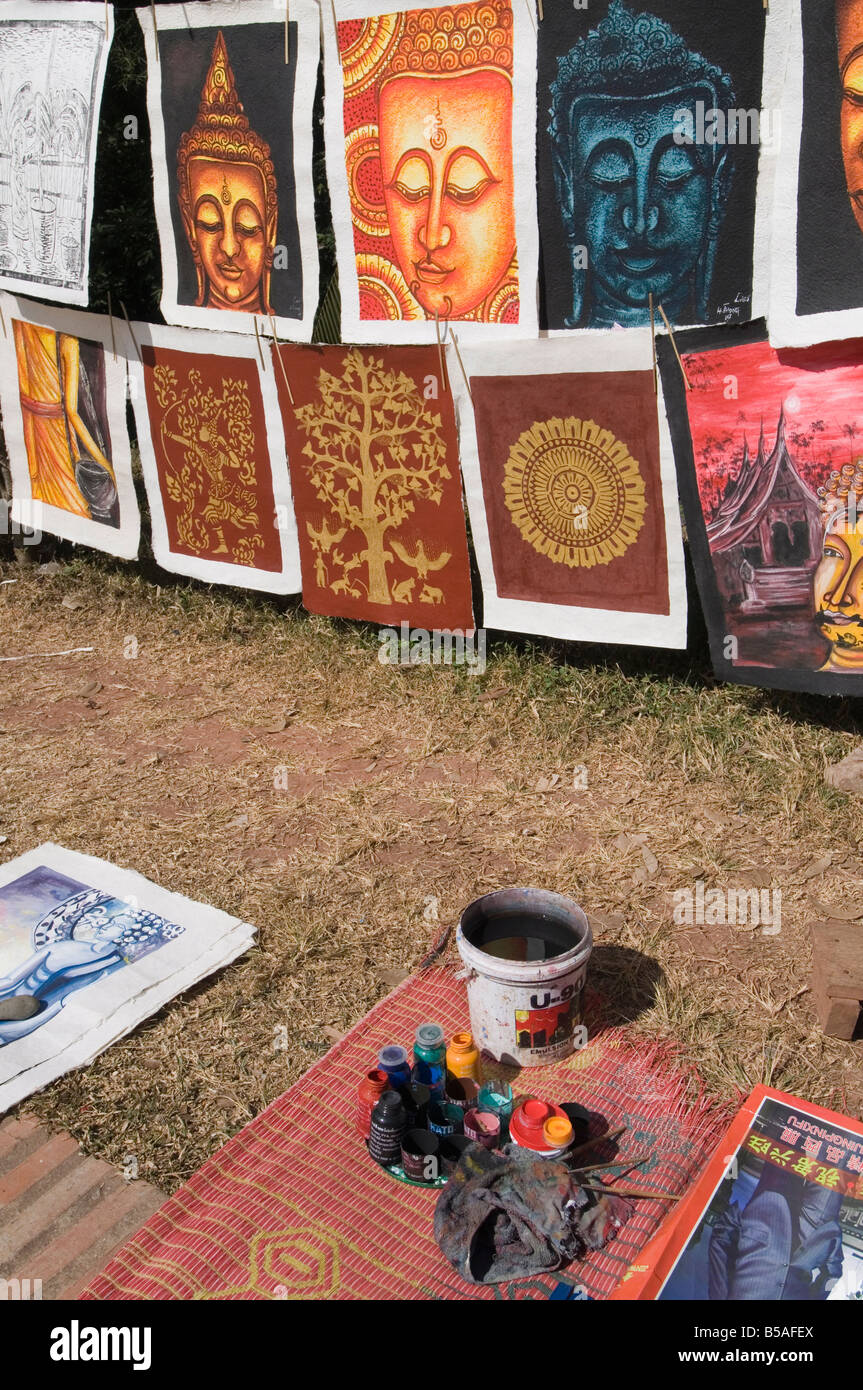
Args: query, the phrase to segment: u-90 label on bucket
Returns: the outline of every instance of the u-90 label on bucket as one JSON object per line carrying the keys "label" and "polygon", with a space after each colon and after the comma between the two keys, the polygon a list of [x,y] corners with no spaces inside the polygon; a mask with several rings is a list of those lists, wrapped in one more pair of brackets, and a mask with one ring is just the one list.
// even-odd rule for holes
{"label": "u-90 label on bucket", "polygon": [[556,999],[547,991],[542,995],[531,995],[529,1009],[518,1009],[514,1010],[516,1041],[517,1047],[522,1050],[546,1053],[559,1050],[568,1052],[571,1046],[575,1051],[585,1046],[587,1039],[587,1031],[583,1025],[575,1023],[581,993],[567,986]]}

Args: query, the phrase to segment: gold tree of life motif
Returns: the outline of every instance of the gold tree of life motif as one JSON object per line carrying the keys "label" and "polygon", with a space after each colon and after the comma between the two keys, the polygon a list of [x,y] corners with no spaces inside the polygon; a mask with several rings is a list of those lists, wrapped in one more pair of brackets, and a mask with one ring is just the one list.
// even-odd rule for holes
{"label": "gold tree of life motif", "polygon": [[[176,371],[162,363],[153,370],[153,389],[163,413],[159,427],[164,459],[164,485],[169,498],[180,508],[174,521],[179,542],[195,553],[224,557],[232,563],[254,566],[257,550],[265,545],[256,495],[255,436],[246,382],[223,376],[220,391],[204,384],[199,370],[190,368],[185,386],[179,388]],[[242,533],[227,542],[226,525]]]}
{"label": "gold tree of life motif", "polygon": [[[418,601],[432,604],[443,602],[443,591],[428,582],[429,574],[443,569],[452,557],[447,550],[436,551],[425,538],[398,534],[421,499],[440,506],[444,482],[450,478],[440,414],[430,413],[414,380],[404,372],[386,369],[383,360],[351,348],[342,360],[340,376],[322,369],[317,379],[318,399],[295,409],[298,425],[309,439],[302,452],[309,460],[305,467],[316,496],[327,510],[319,525],[307,521],[306,530],[315,558],[317,585],[378,604],[407,603],[418,579],[422,585]],[[395,583],[388,569],[397,561],[407,568],[408,576]]]}
{"label": "gold tree of life motif", "polygon": [[504,471],[504,498],[513,522],[527,542],[540,554],[570,567],[591,568],[622,556],[635,540],[643,524],[646,503],[644,483],[638,465],[625,444],[592,420],[554,418],[536,423],[522,433],[509,452]]}

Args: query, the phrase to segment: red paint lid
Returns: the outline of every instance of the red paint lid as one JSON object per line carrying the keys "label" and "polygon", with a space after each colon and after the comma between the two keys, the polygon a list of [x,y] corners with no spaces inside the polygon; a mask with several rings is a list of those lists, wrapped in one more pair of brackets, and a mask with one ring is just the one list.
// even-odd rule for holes
{"label": "red paint lid", "polygon": [[549,1119],[556,1118],[567,1120],[565,1113],[560,1107],[531,1097],[516,1108],[510,1120],[510,1136],[518,1145],[539,1152],[549,1151],[556,1146],[549,1145],[544,1136],[544,1126]]}

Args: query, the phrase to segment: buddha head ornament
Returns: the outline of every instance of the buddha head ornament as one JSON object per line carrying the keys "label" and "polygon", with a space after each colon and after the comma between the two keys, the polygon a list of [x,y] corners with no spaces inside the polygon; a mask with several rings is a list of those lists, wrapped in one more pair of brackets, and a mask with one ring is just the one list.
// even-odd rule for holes
{"label": "buddha head ornament", "polygon": [[[378,124],[360,126],[346,136],[346,156],[354,226],[362,234],[389,239],[393,256],[357,254],[361,294],[383,306],[385,317],[500,320],[517,312],[517,292],[512,125],[513,16],[509,0],[488,1],[412,12],[366,21],[360,33],[341,54],[346,101],[367,86],[375,89]],[[361,167],[368,159],[375,163],[374,180]]]}
{"label": "buddha head ornament", "polygon": [[863,674],[863,459],[832,472],[826,484],[818,490],[823,532],[822,556],[814,575],[815,621],[821,632],[831,643],[830,655],[822,670],[848,674]]}
{"label": "buddha head ornament", "polygon": [[632,12],[622,0],[612,0],[605,18],[558,61],[558,73],[551,85],[550,133],[554,176],[572,270],[572,303],[566,326],[648,323],[650,294],[674,322],[702,322],[708,319],[711,282],[733,171],[733,150],[722,144],[683,142],[680,131],[693,128],[696,111],[730,111],[736,102],[729,77],[687,46],[668,24],[651,14]]}
{"label": "buddha head ornament", "polygon": [[238,95],[221,30],[216,39],[195,123],[180,139],[177,160],[178,203],[197,274],[197,306],[264,314],[272,312],[269,295],[277,229],[277,194],[275,174],[268,144],[251,128]]}

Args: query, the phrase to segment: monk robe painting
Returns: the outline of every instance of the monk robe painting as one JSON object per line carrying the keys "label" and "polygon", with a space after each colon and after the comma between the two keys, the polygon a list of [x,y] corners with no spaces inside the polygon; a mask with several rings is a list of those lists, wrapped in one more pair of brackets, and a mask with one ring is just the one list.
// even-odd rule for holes
{"label": "monk robe painting", "polygon": [[691,390],[685,388],[671,345],[663,340],[658,350],[691,547],[717,674],[731,681],[818,693],[863,694],[863,475],[858,422],[863,366],[859,340],[779,352],[770,346],[763,321],[740,329],[697,331],[676,336]]}
{"label": "monk robe painting", "polygon": [[319,22],[311,0],[297,0],[287,25],[277,22],[271,5],[251,0],[240,7],[221,3],[158,7],[158,58],[150,10],[138,10],[148,52],[148,109],[151,123],[156,211],[162,247],[164,317],[171,323],[251,333],[274,320],[280,337],[309,339],[318,299],[318,269],[311,173],[312,119]]}
{"label": "monk robe painting", "polygon": [[590,6],[550,5],[538,30],[538,178],[542,273],[542,322],[551,329],[645,325],[650,323],[650,304],[661,305],[673,325],[741,321],[752,317],[754,271],[753,256],[759,143],[774,135],[760,116],[765,17],[763,7],[740,0],[718,7],[695,0],[591,0]]}
{"label": "monk robe painting", "polygon": [[453,373],[471,531],[483,588],[485,626],[575,640],[682,647],[686,644],[686,597],[682,544],[672,458],[660,439],[649,330],[632,329],[622,334],[586,333],[568,341],[540,339],[526,355],[518,345],[471,345],[461,350],[470,386]]}
{"label": "monk robe painting", "polygon": [[256,342],[231,334],[208,334],[141,323],[132,326],[142,360],[130,349],[131,389],[143,470],[152,519],[154,557],[165,569],[202,580],[282,594],[299,591],[300,583],[295,523],[278,402],[272,372],[262,372]]}
{"label": "monk robe painting", "polygon": [[342,296],[342,336],[350,341],[434,341],[448,323],[458,324],[461,337],[535,334],[536,237],[534,208],[535,36],[522,6],[503,0],[437,6],[382,15],[369,8],[368,0],[335,0],[336,29],[327,28],[327,154]]}
{"label": "monk robe painting", "polygon": [[289,348],[273,346],[271,352],[287,441],[302,560],[304,604],[310,611],[391,625],[412,624],[423,630],[467,631],[473,629],[470,571],[452,396],[441,374],[438,348],[362,349],[346,346]]}
{"label": "monk robe painting", "polygon": [[0,341],[0,397],[13,481],[13,519],[36,531],[42,530],[131,559],[138,553],[139,517],[131,474],[130,450],[125,418],[125,363],[108,346],[110,330],[106,319],[73,311],[50,309],[4,295],[2,306],[8,336]]}
{"label": "monk robe painting", "polygon": [[800,346],[863,334],[863,111],[863,7],[858,0],[790,0],[789,59],[783,88],[782,123],[783,136],[776,176],[773,255],[779,268],[771,283],[769,323],[770,341],[777,346]]}

